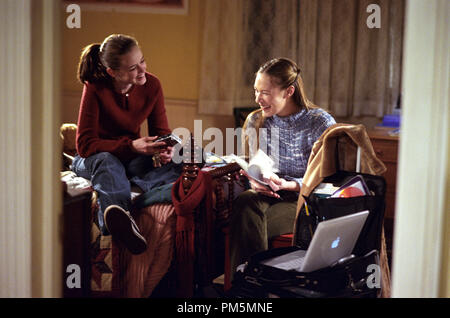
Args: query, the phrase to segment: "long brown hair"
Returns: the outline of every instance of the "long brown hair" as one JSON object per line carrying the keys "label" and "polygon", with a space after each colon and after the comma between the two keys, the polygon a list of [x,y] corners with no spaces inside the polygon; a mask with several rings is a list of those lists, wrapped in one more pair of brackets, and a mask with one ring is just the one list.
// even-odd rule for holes
{"label": "long brown hair", "polygon": [[[294,102],[299,108],[299,110],[304,109],[308,109],[318,108],[318,106],[314,105],[307,97],[305,93],[303,81],[301,75],[301,71],[295,62],[287,58],[274,58],[261,65],[256,74],[265,74],[269,75],[271,82],[282,89],[285,89],[292,85],[295,89],[292,97]],[[257,109],[248,115],[244,123],[243,128],[244,137],[243,142],[244,151],[246,155],[249,154],[249,136],[245,132],[250,118],[254,116],[258,116],[255,123],[257,142],[257,147],[259,147],[259,128],[261,128],[265,119],[261,109]]]}
{"label": "long brown hair", "polygon": [[275,58],[264,63],[259,69],[257,73],[270,75],[271,82],[282,89],[285,89],[292,85],[295,89],[293,96],[292,95],[294,103],[301,109],[306,108],[306,109],[317,108],[307,97],[305,93],[303,81],[301,75],[301,71],[295,62],[287,58]]}
{"label": "long brown hair", "polygon": [[87,46],[83,49],[78,66],[77,79],[83,84],[87,82],[91,83],[100,82],[107,82],[112,79],[105,69],[109,68],[116,70],[120,68],[121,56],[129,52],[134,46],[138,46],[137,40],[131,36],[119,34],[112,34],[105,38],[102,43],[94,43]]}

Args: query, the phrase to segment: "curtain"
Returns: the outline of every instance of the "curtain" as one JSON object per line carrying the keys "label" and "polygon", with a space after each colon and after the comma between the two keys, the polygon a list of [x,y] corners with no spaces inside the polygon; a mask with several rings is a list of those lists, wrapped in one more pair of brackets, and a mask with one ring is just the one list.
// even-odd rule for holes
{"label": "curtain", "polygon": [[240,97],[238,93],[243,83],[242,74],[243,52],[244,34],[242,31],[245,11],[243,1],[239,0],[219,0],[209,1],[205,1],[205,20],[204,24],[201,65],[199,101],[199,113],[230,115]]}
{"label": "curtain", "polygon": [[[369,116],[382,117],[385,113],[390,113],[399,101],[401,87],[401,59],[404,9],[404,1],[392,0],[326,0],[316,1],[311,0],[300,2],[300,49],[298,61],[304,70],[304,78],[307,94],[315,103],[330,110],[336,117],[361,116]],[[381,22],[380,28],[368,28],[366,21],[370,14],[366,10],[370,4],[377,4],[381,10],[380,14]]]}
{"label": "curtain", "polygon": [[[297,62],[301,68],[307,96],[316,104],[331,111],[335,117],[371,116],[380,118],[394,109],[400,100],[402,45],[404,10],[404,0],[220,0],[206,2],[201,68],[201,78],[199,98],[199,113],[231,115],[233,107],[246,106],[254,106],[253,87],[254,75],[260,65],[271,58],[283,56],[290,58]],[[371,4],[376,4],[380,7],[381,28],[369,28],[366,22],[372,12],[367,12],[367,7]]]}

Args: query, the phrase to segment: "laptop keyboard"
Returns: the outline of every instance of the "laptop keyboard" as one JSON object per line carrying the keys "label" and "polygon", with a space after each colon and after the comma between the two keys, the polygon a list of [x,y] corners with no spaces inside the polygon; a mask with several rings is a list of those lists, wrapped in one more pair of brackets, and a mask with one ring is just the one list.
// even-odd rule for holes
{"label": "laptop keyboard", "polygon": [[261,263],[265,265],[274,267],[285,270],[290,270],[294,269],[296,270],[300,270],[304,260],[304,258],[306,251],[302,250],[299,250],[283,255],[265,260]]}
{"label": "laptop keyboard", "polygon": [[297,269],[297,270],[301,268],[302,264],[303,264],[304,258],[296,258],[282,264],[282,266],[286,268],[282,268],[287,270],[292,269]]}

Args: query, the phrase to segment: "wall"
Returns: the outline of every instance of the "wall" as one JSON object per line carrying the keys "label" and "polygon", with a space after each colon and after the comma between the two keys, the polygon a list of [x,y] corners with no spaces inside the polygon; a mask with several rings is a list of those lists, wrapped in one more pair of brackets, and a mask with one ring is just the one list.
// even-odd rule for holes
{"label": "wall", "polygon": [[31,86],[29,81],[24,81],[30,74],[31,62],[31,25],[29,18],[32,4],[28,1],[0,1],[0,41],[2,45],[2,52],[0,56],[0,68],[5,74],[9,74],[7,80],[0,80],[1,111],[0,122],[0,160],[2,164],[0,168],[0,219],[0,297],[31,297],[31,266],[32,262],[30,242],[32,225],[31,220],[32,212],[30,199],[32,192],[31,185],[31,128]]}
{"label": "wall", "polygon": [[[146,58],[148,70],[156,75],[161,81],[165,97],[170,128],[185,127],[193,131],[194,127],[194,119],[203,119],[203,127],[218,127],[222,129],[233,126],[233,120],[231,116],[205,116],[197,114],[197,103],[199,87],[199,78],[203,14],[204,0],[189,0],[188,15],[115,12],[108,8],[103,11],[85,11],[82,6],[81,17],[81,28],[67,29],[65,18],[61,20],[63,41],[62,48],[62,122],[77,122],[82,85],[76,81],[76,72],[80,54],[83,47],[94,42],[100,42],[108,35],[112,33],[120,33],[129,34],[137,38]],[[65,12],[66,4],[61,8],[64,18],[70,14]]]}
{"label": "wall", "polygon": [[407,4],[405,29],[403,83],[404,108],[399,153],[399,166],[397,177],[396,219],[394,233],[393,265],[392,276],[392,297],[437,297],[445,295],[448,284],[448,251],[449,247],[448,204],[447,194],[448,176],[449,114],[449,97],[448,90],[450,82],[448,76],[450,69],[448,43],[446,39],[448,27],[447,21],[450,4],[447,0],[428,1],[410,0]]}
{"label": "wall", "polygon": [[3,45],[0,57],[0,69],[9,74],[7,81],[0,80],[0,93],[2,97],[0,123],[0,160],[2,164],[0,171],[1,184],[0,188],[0,297],[61,297],[62,278],[61,209],[61,183],[59,179],[59,169],[61,160],[58,130],[60,124],[59,99],[59,34],[59,1],[49,0],[2,0],[0,4],[0,41]]}
{"label": "wall", "polygon": [[[76,80],[76,72],[80,54],[83,47],[94,42],[100,42],[108,35],[112,33],[123,33],[135,36],[139,41],[147,61],[149,71],[157,75],[162,83],[166,101],[166,105],[170,126],[173,130],[178,127],[185,127],[192,131],[194,130],[194,119],[202,119],[203,130],[209,127],[219,127],[225,135],[225,128],[235,126],[232,116],[199,115],[197,109],[203,24],[205,0],[189,0],[188,14],[184,15],[117,12],[107,8],[95,11],[82,9],[81,16],[81,29],[69,29],[66,25],[65,17],[70,15],[65,12],[66,4],[61,7],[63,18],[61,24],[63,38],[62,53],[62,105],[61,110],[63,122],[77,122],[82,85]],[[336,118],[340,122],[361,123],[370,128],[381,122],[379,118]]]}
{"label": "wall", "polygon": [[448,132],[447,141],[447,166],[446,189],[446,202],[444,202],[444,211],[446,211],[443,228],[444,228],[443,241],[448,243],[443,245],[442,256],[442,260],[441,277],[443,277],[440,288],[440,293],[439,297],[443,297],[450,298],[450,244],[447,242],[450,242],[450,135]]}

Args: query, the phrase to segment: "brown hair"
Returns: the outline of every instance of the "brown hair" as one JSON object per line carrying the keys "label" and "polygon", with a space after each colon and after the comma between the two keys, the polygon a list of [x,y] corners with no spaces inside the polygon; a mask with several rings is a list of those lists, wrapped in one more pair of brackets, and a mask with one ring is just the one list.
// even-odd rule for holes
{"label": "brown hair", "polygon": [[78,66],[77,79],[83,84],[87,82],[93,83],[96,82],[106,82],[112,79],[105,69],[109,68],[116,70],[120,68],[121,56],[129,52],[134,46],[138,46],[137,40],[131,36],[119,34],[112,34],[105,38],[101,44],[97,43],[90,44],[83,49]]}
{"label": "brown hair", "polygon": [[300,109],[307,108],[305,109],[318,108],[310,101],[309,101],[305,94],[303,81],[301,75],[301,71],[295,62],[287,58],[275,58],[263,64],[259,69],[257,73],[269,75],[273,83],[283,89],[285,89],[292,85],[295,90],[293,96],[292,96],[295,103]]}
{"label": "brown hair", "polygon": [[[299,110],[306,109],[318,108],[318,106],[314,105],[306,96],[300,69],[295,62],[287,58],[274,58],[263,64],[258,70],[256,74],[265,74],[269,75],[272,83],[283,89],[285,89],[292,85],[295,90],[293,95],[292,95],[294,103],[299,107]],[[257,144],[259,148],[259,128],[261,128],[265,119],[261,109],[257,109],[248,115],[244,123],[243,128],[244,135],[243,144],[245,155],[249,154],[249,136],[244,133],[248,125],[249,119],[254,116],[260,116],[256,119],[255,126],[257,137]]]}

